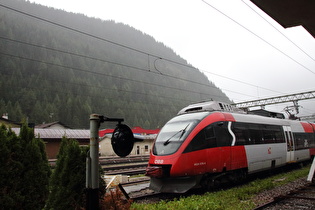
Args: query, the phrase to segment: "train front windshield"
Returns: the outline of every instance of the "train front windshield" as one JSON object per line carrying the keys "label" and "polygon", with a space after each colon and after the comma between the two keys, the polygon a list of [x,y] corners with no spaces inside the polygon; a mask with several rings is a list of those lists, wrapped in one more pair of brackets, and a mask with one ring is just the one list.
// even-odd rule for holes
{"label": "train front windshield", "polygon": [[193,113],[180,115],[175,117],[165,124],[165,125],[161,130],[158,135],[153,148],[153,154],[156,155],[169,155],[175,153],[186,138],[189,134],[201,120],[209,114],[209,112],[200,112],[196,113]]}

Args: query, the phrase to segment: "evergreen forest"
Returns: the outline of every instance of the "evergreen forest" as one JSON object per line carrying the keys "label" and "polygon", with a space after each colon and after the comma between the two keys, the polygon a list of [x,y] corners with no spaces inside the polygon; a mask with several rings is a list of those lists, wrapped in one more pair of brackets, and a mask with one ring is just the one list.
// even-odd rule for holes
{"label": "evergreen forest", "polygon": [[7,113],[10,120],[19,122],[28,118],[28,122],[38,124],[59,121],[73,128],[89,128],[89,115],[95,113],[104,115],[108,117],[120,117],[125,119],[125,123],[132,127],[139,126],[148,129],[160,128],[182,108],[192,103],[209,100],[216,100],[224,102],[230,102],[227,96],[202,73],[164,44],[156,41],[153,37],[125,24],[88,17],[82,14],[75,14],[39,5],[23,0],[2,0],[0,4],[0,114]]}

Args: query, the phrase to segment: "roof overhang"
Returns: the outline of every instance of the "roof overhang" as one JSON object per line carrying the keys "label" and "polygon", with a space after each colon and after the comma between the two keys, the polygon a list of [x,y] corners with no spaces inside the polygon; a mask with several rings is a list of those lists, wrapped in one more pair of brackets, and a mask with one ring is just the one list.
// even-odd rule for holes
{"label": "roof overhang", "polygon": [[285,28],[293,27],[298,26],[302,26],[315,38],[315,0],[251,0],[254,4],[262,10],[276,21]]}

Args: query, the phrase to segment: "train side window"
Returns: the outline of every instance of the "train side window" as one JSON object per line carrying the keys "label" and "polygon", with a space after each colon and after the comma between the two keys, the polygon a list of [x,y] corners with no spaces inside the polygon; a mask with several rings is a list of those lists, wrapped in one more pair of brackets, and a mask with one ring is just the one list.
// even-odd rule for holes
{"label": "train side window", "polygon": [[247,139],[246,141],[245,134],[244,130],[237,128],[236,127],[233,131],[236,138],[236,145],[246,145]]}
{"label": "train side window", "polygon": [[207,147],[207,141],[205,137],[205,131],[203,130],[201,130],[192,140],[186,148],[184,152],[185,153],[186,153],[199,150],[204,149],[208,148]]}
{"label": "train side window", "polygon": [[249,132],[251,144],[261,144],[263,140],[262,141],[262,136],[260,130],[252,129],[250,129]]}
{"label": "train side window", "polygon": [[283,134],[283,131],[281,126],[273,125],[264,125],[263,128],[263,138],[265,143],[283,143],[285,142]]}
{"label": "train side window", "polygon": [[262,131],[262,125],[258,124],[248,123],[249,131],[249,133],[251,144],[261,144],[265,143],[263,138]]}
{"label": "train side window", "polygon": [[234,133],[236,137],[236,141],[235,145],[248,145],[255,144],[274,143],[284,143],[285,139],[283,134],[283,130],[281,126],[276,125],[272,125],[258,124],[252,123],[234,122],[232,127],[233,133]]}
{"label": "train side window", "polygon": [[294,138],[295,148],[296,150],[305,149],[310,147],[312,137],[310,133],[294,133]]}
{"label": "train side window", "polygon": [[270,127],[271,126],[266,125],[261,127],[263,128],[262,131],[262,138],[265,144],[266,143],[275,143],[275,137],[274,133]]}
{"label": "train side window", "polygon": [[279,130],[276,130],[275,133],[276,139],[276,143],[285,143],[285,137],[284,136],[282,127],[280,126]]}
{"label": "train side window", "polygon": [[216,147],[217,145],[215,133],[214,129],[212,125],[211,125],[209,126],[208,126],[204,129],[205,133],[205,135],[207,143],[207,147],[209,148]]}
{"label": "train side window", "polygon": [[215,138],[215,135],[214,130],[212,125],[208,126],[205,128],[206,139],[207,137],[207,139],[214,138]]}
{"label": "train side window", "polygon": [[217,145],[216,139],[216,134],[214,129],[212,125],[210,125],[208,126],[202,130],[194,137],[185,150],[184,153],[200,150],[210,148],[216,147]]}
{"label": "train side window", "polygon": [[231,145],[232,137],[229,132],[227,126],[228,122],[219,122],[214,125],[215,134],[216,138],[217,146],[221,147],[224,146],[229,146]]}
{"label": "train side window", "polygon": [[232,129],[234,134],[236,138],[236,142],[235,145],[245,145],[250,144],[250,139],[248,133],[248,126],[245,124],[247,123],[235,122],[234,121]]}

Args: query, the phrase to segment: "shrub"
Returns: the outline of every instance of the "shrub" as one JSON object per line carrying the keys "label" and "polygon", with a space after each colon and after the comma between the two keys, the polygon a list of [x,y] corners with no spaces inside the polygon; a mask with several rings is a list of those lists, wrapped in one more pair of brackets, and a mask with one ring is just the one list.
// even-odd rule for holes
{"label": "shrub", "polygon": [[103,210],[123,210],[130,209],[131,204],[132,202],[131,200],[127,200],[125,199],[123,194],[118,187],[117,188],[109,190],[109,192],[105,194],[104,199],[101,200],[100,209]]}

